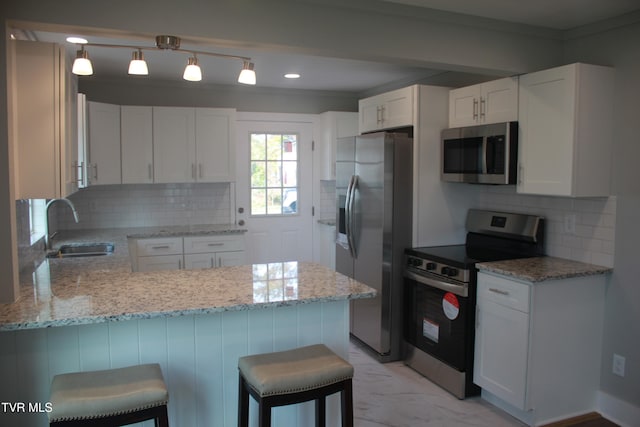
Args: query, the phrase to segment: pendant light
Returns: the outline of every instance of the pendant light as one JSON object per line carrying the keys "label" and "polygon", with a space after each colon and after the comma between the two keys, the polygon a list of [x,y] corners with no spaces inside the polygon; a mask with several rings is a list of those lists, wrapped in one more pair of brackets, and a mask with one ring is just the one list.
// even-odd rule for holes
{"label": "pendant light", "polygon": [[85,76],[93,74],[93,70],[91,62],[88,57],[88,54],[85,50],[83,45],[80,50],[77,51],[75,60],[74,60],[72,68],[72,73],[77,75],[81,75]]}
{"label": "pendant light", "polygon": [[251,61],[243,60],[243,67],[239,75],[238,80],[239,83],[250,85],[256,85],[256,74],[254,69],[254,65]]}
{"label": "pendant light", "polygon": [[141,49],[136,50],[138,51],[133,51],[132,55],[132,59],[130,62],[128,70],[128,74],[133,75],[149,75],[147,64],[145,60]]}
{"label": "pendant light", "polygon": [[185,69],[183,76],[184,80],[191,81],[202,81],[202,73],[200,68],[198,62],[196,55],[193,56],[188,58],[188,63]]}

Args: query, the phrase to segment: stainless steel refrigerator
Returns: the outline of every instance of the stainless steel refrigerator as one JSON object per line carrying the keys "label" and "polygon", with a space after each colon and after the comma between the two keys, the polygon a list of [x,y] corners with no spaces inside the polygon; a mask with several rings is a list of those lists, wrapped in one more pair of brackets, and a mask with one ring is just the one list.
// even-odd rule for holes
{"label": "stainless steel refrigerator", "polygon": [[337,140],[336,159],[336,270],[368,285],[377,291],[377,296],[372,299],[353,300],[351,304],[350,333],[364,344],[383,362],[401,359],[402,325],[403,253],[411,244],[412,204],[412,139],[405,134],[381,132]]}

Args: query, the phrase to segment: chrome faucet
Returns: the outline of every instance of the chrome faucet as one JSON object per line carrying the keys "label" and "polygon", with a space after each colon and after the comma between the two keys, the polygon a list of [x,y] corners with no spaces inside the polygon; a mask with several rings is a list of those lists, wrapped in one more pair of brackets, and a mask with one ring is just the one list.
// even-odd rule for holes
{"label": "chrome faucet", "polygon": [[50,239],[54,237],[57,232],[56,232],[49,236],[49,209],[52,204],[58,201],[64,202],[71,208],[74,218],[75,222],[78,223],[79,219],[77,212],[74,205],[69,199],[65,198],[58,198],[56,199],[52,199],[46,204],[45,211],[45,250],[51,249]]}

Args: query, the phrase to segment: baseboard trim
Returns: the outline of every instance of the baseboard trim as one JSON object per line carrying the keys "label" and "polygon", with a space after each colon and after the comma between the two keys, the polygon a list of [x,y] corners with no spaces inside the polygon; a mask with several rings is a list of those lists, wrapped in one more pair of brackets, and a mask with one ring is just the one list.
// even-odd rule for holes
{"label": "baseboard trim", "polygon": [[598,393],[596,402],[597,410],[605,418],[623,427],[635,427],[640,419],[640,407],[636,406],[604,392],[600,391]]}
{"label": "baseboard trim", "polygon": [[589,413],[573,417],[559,421],[543,425],[542,427],[569,427],[574,426],[580,423],[583,423],[589,421],[602,420],[603,418],[599,413],[595,412],[591,412]]}

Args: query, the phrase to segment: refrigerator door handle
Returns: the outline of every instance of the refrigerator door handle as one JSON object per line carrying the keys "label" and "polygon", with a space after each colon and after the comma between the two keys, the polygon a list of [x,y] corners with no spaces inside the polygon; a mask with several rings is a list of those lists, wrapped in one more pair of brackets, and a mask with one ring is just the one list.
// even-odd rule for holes
{"label": "refrigerator door handle", "polygon": [[355,194],[357,190],[358,182],[358,175],[353,175],[351,178],[349,188],[347,200],[346,215],[346,231],[349,247],[350,253],[353,258],[357,258],[357,251],[355,243],[354,220],[355,217],[354,212],[355,198]]}

